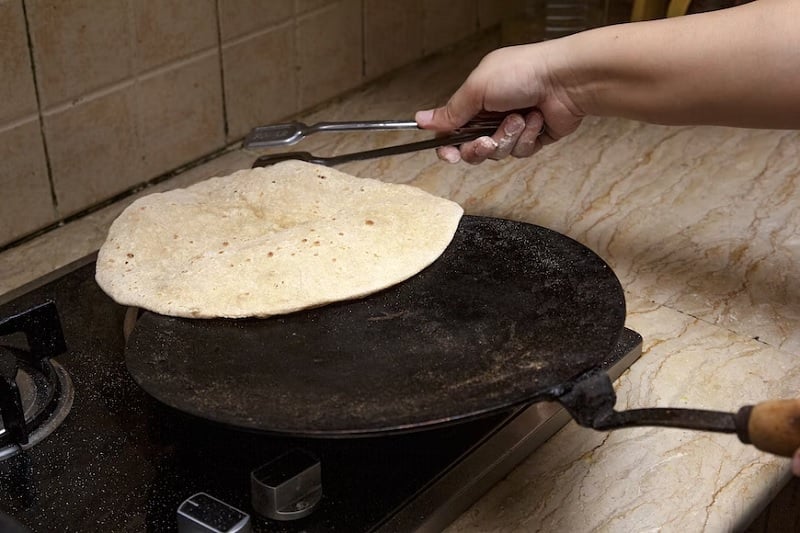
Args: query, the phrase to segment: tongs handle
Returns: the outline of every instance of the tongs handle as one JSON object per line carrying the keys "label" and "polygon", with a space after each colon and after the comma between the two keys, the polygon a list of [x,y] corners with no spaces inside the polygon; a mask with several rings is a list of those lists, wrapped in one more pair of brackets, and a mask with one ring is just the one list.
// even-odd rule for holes
{"label": "tongs handle", "polygon": [[253,168],[268,166],[286,160],[300,160],[326,166],[333,166],[347,162],[363,160],[424,150],[447,145],[456,145],[476,139],[482,136],[489,135],[495,131],[496,126],[491,126],[484,129],[480,129],[399,145],[329,157],[314,156],[308,152],[292,152],[260,156],[253,164]]}

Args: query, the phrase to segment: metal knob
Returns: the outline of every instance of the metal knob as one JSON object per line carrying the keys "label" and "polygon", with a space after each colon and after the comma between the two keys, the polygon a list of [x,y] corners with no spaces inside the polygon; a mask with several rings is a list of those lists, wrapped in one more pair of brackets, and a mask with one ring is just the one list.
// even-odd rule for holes
{"label": "metal knob", "polygon": [[299,449],[293,449],[251,472],[251,502],[256,512],[271,519],[283,521],[294,520],[308,516],[316,507],[322,498],[321,465],[318,459],[309,452]]}
{"label": "metal knob", "polygon": [[216,498],[201,492],[186,499],[179,507],[177,513],[178,533],[251,533],[251,527],[250,516],[242,511]]}

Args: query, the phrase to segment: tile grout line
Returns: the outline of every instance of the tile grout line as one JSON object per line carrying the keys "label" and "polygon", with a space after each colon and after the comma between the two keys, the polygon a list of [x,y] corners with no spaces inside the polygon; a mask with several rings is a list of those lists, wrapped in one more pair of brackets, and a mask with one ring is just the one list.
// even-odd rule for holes
{"label": "tile grout line", "polygon": [[367,55],[366,32],[367,6],[366,0],[361,0],[361,22],[360,26],[361,34],[361,75],[362,83],[367,77]]}
{"label": "tile grout line", "polygon": [[17,119],[14,119],[1,125],[0,126],[0,134],[4,133],[9,132],[21,126],[26,125],[30,123],[39,121],[40,117],[40,113],[34,111]]}
{"label": "tile grout line", "polygon": [[223,135],[226,142],[229,140],[229,128],[227,108],[227,96],[225,90],[225,73],[222,42],[222,24],[220,10],[220,0],[215,0],[216,14],[217,43],[218,57],[218,61],[220,76],[220,81],[223,131]]}
{"label": "tile grout line", "polygon": [[293,86],[292,89],[294,94],[293,109],[293,113],[297,113],[301,106],[300,71],[298,45],[298,36],[299,20],[300,16],[298,12],[296,0],[293,4],[293,11],[291,19],[291,29],[292,49],[291,66]]}
{"label": "tile grout line", "polygon": [[40,138],[41,138],[48,181],[53,211],[53,215],[59,219],[58,202],[47,140],[44,129],[44,119],[42,108],[39,84],[33,50],[33,44],[30,27],[27,4],[27,0],[22,0],[21,3],[25,28],[31,72],[35,95]]}
{"label": "tile grout line", "polygon": [[[144,130],[143,123],[143,108],[141,90],[139,85],[142,65],[142,60],[138,46],[138,25],[136,8],[132,2],[127,5],[127,17],[128,45],[132,54],[129,76],[133,105],[131,120],[131,132],[136,161],[138,165],[137,172],[141,177],[144,164],[144,140],[141,134]],[[132,190],[129,194],[135,194]]]}
{"label": "tile grout line", "polygon": [[[240,35],[223,40],[220,35],[220,44],[221,48],[230,48],[253,40],[285,27],[293,26],[295,17],[291,16],[289,18],[275,22],[272,25],[247,32]],[[221,24],[220,18],[217,25]]]}

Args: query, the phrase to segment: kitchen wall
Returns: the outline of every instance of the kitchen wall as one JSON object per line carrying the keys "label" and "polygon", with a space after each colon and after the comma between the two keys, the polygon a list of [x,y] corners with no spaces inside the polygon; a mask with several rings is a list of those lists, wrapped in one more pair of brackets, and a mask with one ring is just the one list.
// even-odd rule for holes
{"label": "kitchen wall", "polygon": [[386,73],[498,25],[522,10],[520,0],[197,0],[0,0],[0,248],[150,180],[213,153],[241,139],[252,126],[284,119],[355,88]]}

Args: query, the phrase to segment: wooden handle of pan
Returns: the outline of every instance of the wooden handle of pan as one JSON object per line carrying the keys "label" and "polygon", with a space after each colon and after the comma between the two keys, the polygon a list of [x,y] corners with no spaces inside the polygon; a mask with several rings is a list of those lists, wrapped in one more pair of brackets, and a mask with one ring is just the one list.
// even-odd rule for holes
{"label": "wooden handle of pan", "polygon": [[740,409],[736,417],[739,438],[743,442],[752,444],[760,450],[784,457],[791,457],[800,446],[800,399],[766,401],[752,406],[746,406]]}

